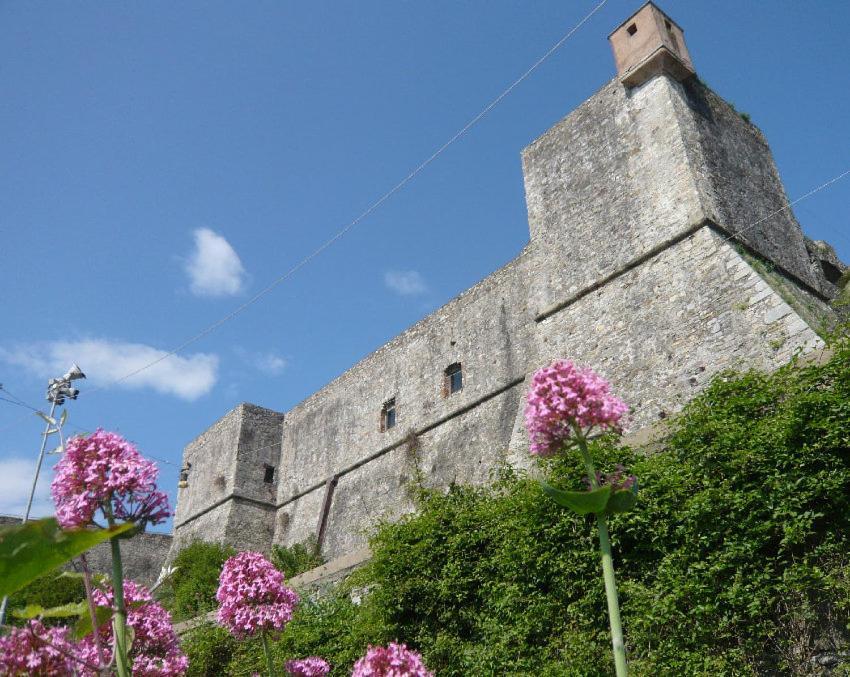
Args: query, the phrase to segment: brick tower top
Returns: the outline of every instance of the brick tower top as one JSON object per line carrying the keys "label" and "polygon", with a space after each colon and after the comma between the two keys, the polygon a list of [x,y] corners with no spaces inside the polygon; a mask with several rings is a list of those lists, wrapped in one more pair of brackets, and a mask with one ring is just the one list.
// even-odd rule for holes
{"label": "brick tower top", "polygon": [[685,42],[683,30],[652,2],[647,2],[634,14],[609,35],[620,80],[626,87],[633,87],[641,84],[655,75],[664,72],[681,81],[695,73]]}

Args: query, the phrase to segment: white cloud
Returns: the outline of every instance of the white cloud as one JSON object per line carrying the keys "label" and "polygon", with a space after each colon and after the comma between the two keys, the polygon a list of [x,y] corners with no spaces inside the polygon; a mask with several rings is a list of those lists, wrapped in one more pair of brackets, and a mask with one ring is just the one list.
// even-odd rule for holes
{"label": "white cloud", "polygon": [[[31,488],[36,464],[36,458],[30,459],[15,457],[0,460],[0,514],[23,517]],[[49,488],[52,477],[51,469],[59,456],[46,456],[42,466],[30,515],[32,517],[44,517],[53,513],[53,504],[51,500]]]}
{"label": "white cloud", "polygon": [[245,285],[245,270],[237,253],[224,237],[207,228],[194,230],[195,247],[184,267],[190,279],[190,291],[197,296],[219,297],[235,295],[241,292]]}
{"label": "white cloud", "polygon": [[413,269],[408,271],[387,271],[384,277],[384,281],[387,287],[396,293],[403,296],[410,296],[423,294],[428,290],[427,286],[421,274]]}
{"label": "white cloud", "polygon": [[240,347],[236,347],[234,351],[242,361],[263,373],[273,375],[278,375],[282,373],[287,365],[287,360],[281,356],[274,352],[250,352]]}
{"label": "white cloud", "polygon": [[[109,386],[116,380],[166,355],[166,351],[143,344],[131,343],[101,339],[46,342],[7,349],[0,347],[0,361],[23,367],[41,378],[48,378],[63,374],[73,362],[78,363],[86,374],[88,381],[95,385]],[[171,356],[115,385],[129,389],[150,388],[159,393],[172,395],[191,401],[209,392],[216,383],[219,360],[216,354],[196,353],[186,356],[177,355]]]}

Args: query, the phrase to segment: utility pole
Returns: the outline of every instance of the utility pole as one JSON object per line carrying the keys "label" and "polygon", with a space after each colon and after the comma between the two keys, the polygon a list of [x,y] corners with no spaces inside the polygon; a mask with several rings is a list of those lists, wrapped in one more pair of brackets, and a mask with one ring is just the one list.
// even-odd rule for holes
{"label": "utility pole", "polygon": [[[78,389],[72,387],[72,381],[86,378],[85,375],[77,365],[73,364],[67,373],[60,377],[51,379],[48,382],[46,399],[51,403],[50,412],[47,416],[41,412],[36,413],[46,421],[46,427],[43,434],[36,468],[22,524],[28,522],[44,456],[48,437],[57,432],[60,436],[60,450],[64,452],[64,441],[61,430],[67,415],[67,409],[63,414],[61,420],[57,421],[54,417],[57,407],[63,405],[67,399],[76,400],[79,393]],[[0,626],[4,625],[8,599],[4,597],[0,606]]]}

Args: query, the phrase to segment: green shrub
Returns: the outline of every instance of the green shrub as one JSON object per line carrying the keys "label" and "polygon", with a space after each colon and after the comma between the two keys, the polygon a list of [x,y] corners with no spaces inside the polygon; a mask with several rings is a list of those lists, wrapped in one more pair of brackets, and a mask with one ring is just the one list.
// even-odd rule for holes
{"label": "green shrub", "polygon": [[236,647],[236,640],[224,629],[215,625],[204,625],[188,633],[181,638],[181,644],[184,652],[190,657],[188,675],[193,676],[209,676],[231,674],[238,674],[228,668]]}
{"label": "green shrub", "polygon": [[220,571],[226,559],[237,553],[232,547],[214,543],[195,541],[179,551],[173,563],[177,570],[163,587],[159,596],[164,605],[170,610],[175,621],[182,621],[215,609],[217,605],[215,594],[218,588]]}
{"label": "green shrub", "polygon": [[[601,440],[594,445],[602,472],[622,461],[640,480],[638,510],[610,518],[630,666],[635,675],[684,675],[813,674],[816,657],[847,655],[850,606],[850,350],[846,342],[838,345],[832,359],[824,366],[790,366],[771,374],[722,375],[685,409],[661,450],[648,455]],[[279,660],[318,653],[333,662],[335,675],[349,674],[354,659],[365,651],[366,644],[398,639],[422,651],[429,666],[441,675],[604,675],[612,672],[605,601],[592,519],[576,517],[544,497],[536,482],[507,469],[487,488],[457,487],[420,496],[420,511],[395,524],[382,524],[372,541],[373,560],[349,579],[348,586],[371,586],[361,606],[352,605],[343,586],[335,598],[303,605],[273,649]],[[262,668],[259,647],[249,643],[235,647],[218,669],[226,675]],[[581,488],[578,458],[548,463],[552,483],[566,488]]]}
{"label": "green shrub", "polygon": [[[16,609],[24,607],[30,604],[39,605],[45,608],[55,607],[77,602],[85,599],[85,588],[81,577],[62,575],[58,572],[53,572],[35,580],[24,588],[11,595],[8,600],[9,622],[16,625],[21,625],[27,622],[16,618],[11,613]],[[68,622],[63,617],[54,619],[45,619],[45,625],[60,625]]]}
{"label": "green shrub", "polygon": [[271,560],[278,569],[282,571],[287,579],[324,564],[324,560],[317,551],[315,538],[311,538],[303,543],[297,543],[289,547],[273,546]]}

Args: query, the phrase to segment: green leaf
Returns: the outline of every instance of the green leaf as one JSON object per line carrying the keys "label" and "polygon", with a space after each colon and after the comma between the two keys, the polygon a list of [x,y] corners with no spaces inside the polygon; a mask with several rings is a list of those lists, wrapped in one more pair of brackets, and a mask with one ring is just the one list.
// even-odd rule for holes
{"label": "green leaf", "polygon": [[57,421],[52,417],[40,411],[36,411],[36,415],[43,419],[46,422],[51,425],[57,425]]}
{"label": "green leaf", "polygon": [[[72,633],[74,640],[78,641],[93,633],[91,618],[91,614],[86,609],[86,613],[80,615],[79,619],[75,625]],[[112,616],[112,611],[111,607],[105,606],[96,606],[95,610],[96,622],[99,629],[109,622]]]}
{"label": "green leaf", "polygon": [[104,541],[132,529],[135,525],[129,522],[107,530],[99,529],[78,529],[63,531],[59,526],[55,518],[46,518],[8,527],[0,528],[0,596],[6,596],[22,588],[32,581]]}
{"label": "green leaf", "polygon": [[[63,571],[55,578],[70,578],[80,580],[84,580],[85,576],[82,572],[72,571]],[[100,584],[109,580],[108,575],[97,573],[91,573],[90,575],[93,582]]]}
{"label": "green leaf", "polygon": [[637,494],[636,487],[628,489],[623,489],[613,492],[608,502],[606,512],[610,514],[627,512],[633,509],[636,503]]}
{"label": "green leaf", "polygon": [[83,600],[82,602],[72,603],[46,609],[40,605],[34,604],[27,605],[26,607],[13,610],[12,615],[17,618],[26,619],[30,619],[39,617],[44,618],[58,618],[74,616],[78,616],[84,613],[88,613],[87,608],[87,603]]}
{"label": "green leaf", "polygon": [[544,482],[540,482],[542,490],[560,505],[568,508],[580,515],[585,515],[591,513],[600,513],[604,511],[608,503],[612,488],[608,486],[589,491],[565,491],[554,488]]}
{"label": "green leaf", "polygon": [[68,410],[64,409],[62,412],[59,423],[59,427],[65,426],[64,425],[67,420],[68,414]]}

